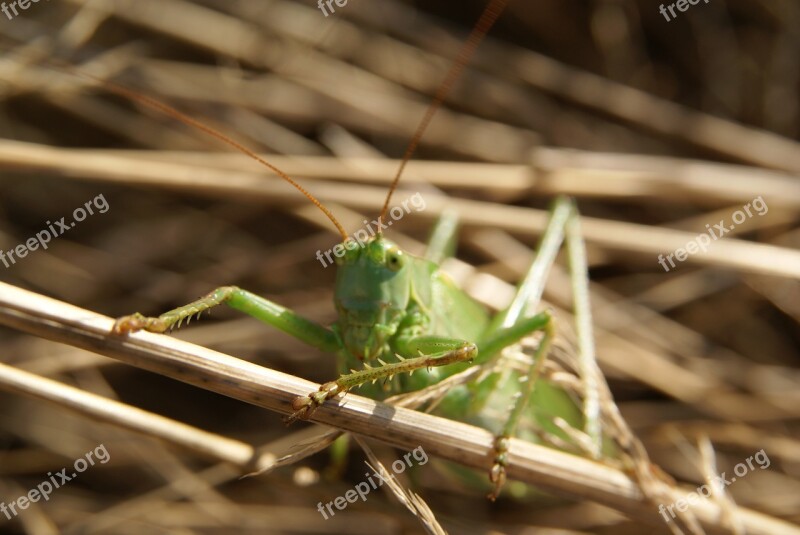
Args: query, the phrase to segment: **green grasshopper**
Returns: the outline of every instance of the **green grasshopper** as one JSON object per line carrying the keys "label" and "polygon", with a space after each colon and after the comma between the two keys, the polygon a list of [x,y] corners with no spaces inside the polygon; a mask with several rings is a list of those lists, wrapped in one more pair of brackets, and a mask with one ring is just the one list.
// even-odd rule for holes
{"label": "green grasshopper", "polygon": [[[199,300],[152,318],[138,313],[117,319],[112,331],[120,335],[141,330],[163,333],[215,306],[225,304],[273,326],[322,351],[337,354],[340,377],[321,386],[319,390],[295,399],[287,423],[307,418],[327,400],[363,385],[365,394],[378,399],[429,387],[474,365],[486,370],[480,379],[452,388],[436,407],[437,413],[482,425],[496,435],[494,460],[489,477],[493,487],[489,497],[494,501],[506,481],[508,437],[521,435],[529,439],[537,438],[529,430],[532,421],[552,433],[564,436],[551,422],[555,414],[577,427],[583,418],[574,401],[561,390],[537,380],[554,337],[554,320],[549,310],[531,315],[530,310],[539,301],[545,277],[566,234],[577,259],[583,257],[574,202],[563,197],[556,200],[536,257],[509,307],[490,318],[483,307],[456,286],[439,267],[455,237],[455,217],[443,217],[435,228],[426,255],[422,258],[410,255],[379,232],[365,243],[353,241],[326,207],[284,173],[234,141],[164,105],[116,87],[112,89],[157,108],[220,139],[262,163],[304,193],[331,220],[341,234],[345,253],[336,259],[335,305],[339,317],[331,327],[323,326],[273,302],[234,286],[220,287]],[[484,34],[504,8],[506,0],[493,0],[481,17],[414,136],[389,191],[378,222],[379,229],[405,165],[430,120]],[[509,366],[503,364],[503,349],[540,330],[542,335],[531,361],[512,373]],[[504,420],[486,415],[507,412]],[[368,386],[382,380],[381,388]]]}

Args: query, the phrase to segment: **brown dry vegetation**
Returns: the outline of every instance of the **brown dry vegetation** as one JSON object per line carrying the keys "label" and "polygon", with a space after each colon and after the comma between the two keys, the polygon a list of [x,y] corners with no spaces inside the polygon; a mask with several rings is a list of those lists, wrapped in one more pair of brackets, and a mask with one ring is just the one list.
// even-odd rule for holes
{"label": "brown dry vegetation", "polygon": [[[352,1],[327,18],[309,1],[69,0],[34,4],[12,21],[0,13],[0,250],[8,251],[101,194],[110,206],[9,267],[0,266],[0,502],[10,502],[102,443],[111,456],[10,522],[0,513],[2,533],[418,533],[426,529],[391,494],[378,493],[325,521],[315,509],[363,481],[365,449],[352,445],[346,472],[333,478],[326,452],[302,459],[255,478],[236,479],[253,468],[254,448],[268,444],[260,460],[267,464],[319,430],[285,429],[278,412],[308,384],[265,374],[275,399],[266,402],[219,371],[203,377],[196,368],[180,382],[169,355],[207,353],[152,336],[126,347],[103,338],[111,321],[91,315],[158,314],[224,284],[238,284],[326,324],[333,321],[333,269],[323,269],[313,255],[337,242],[330,224],[291,188],[209,137],[70,72],[64,65],[158,98],[242,141],[315,192],[351,231],[377,215],[388,182],[409,138],[484,1]],[[421,142],[396,199],[421,190],[429,206],[399,222],[389,235],[416,253],[441,209],[452,206],[463,214],[459,250],[461,283],[488,305],[502,305],[505,291],[522,276],[543,223],[543,211],[557,192],[576,197],[588,250],[597,357],[621,412],[656,464],[688,491],[763,449],[772,463],[730,485],[701,522],[708,533],[796,533],[800,531],[798,322],[800,318],[800,143],[800,6],[792,0],[717,0],[692,7],[675,21],[665,22],[655,3],[642,1],[513,0]],[[493,504],[427,465],[408,486],[422,497],[442,527],[450,533],[667,533],[654,506],[633,495],[635,477],[521,446],[513,462],[519,476],[548,490],[548,498],[526,503],[505,499]],[[335,377],[335,360],[251,319],[220,309],[174,337],[318,383]],[[431,420],[370,418],[370,407],[355,396],[351,406],[320,411],[320,420],[365,435],[378,458],[389,463],[424,440],[430,455],[488,467],[485,435],[454,436],[447,444],[425,432]],[[746,220],[717,243],[665,273],[657,261],[760,196],[770,210]],[[561,260],[543,296],[563,317],[560,350],[571,349],[570,292]],[[34,377],[45,377],[94,395],[68,404],[70,394]]]}

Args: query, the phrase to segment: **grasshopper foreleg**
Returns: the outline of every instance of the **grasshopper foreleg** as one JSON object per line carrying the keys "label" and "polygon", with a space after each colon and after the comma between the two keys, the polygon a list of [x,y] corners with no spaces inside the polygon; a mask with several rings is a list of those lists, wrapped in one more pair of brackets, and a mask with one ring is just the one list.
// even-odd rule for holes
{"label": "grasshopper foreleg", "polygon": [[[296,412],[284,419],[287,425],[299,419],[307,419],[325,401],[362,384],[383,379],[390,379],[396,374],[412,372],[419,369],[441,366],[474,359],[478,351],[474,343],[433,336],[423,336],[399,342],[398,347],[404,354],[421,354],[417,357],[406,358],[397,353],[398,362],[386,363],[380,360],[381,367],[373,367],[365,362],[363,370],[357,371],[342,376],[338,379],[321,385],[318,391],[295,399],[291,405]],[[424,353],[450,347],[451,349],[433,354]]]}
{"label": "grasshopper foreleg", "polygon": [[233,286],[224,286],[216,289],[204,297],[198,300],[155,317],[146,317],[140,313],[136,313],[118,318],[113,326],[112,331],[118,334],[125,334],[144,330],[149,332],[162,333],[180,326],[185,318],[188,324],[193,315],[199,317],[201,313],[226,301],[239,289]]}
{"label": "grasshopper foreleg", "polygon": [[224,304],[248,314],[324,351],[335,352],[341,346],[337,336],[332,330],[301,316],[286,308],[252,293],[234,286],[225,286],[216,289],[201,299],[167,312],[157,317],[146,317],[138,313],[117,319],[112,329],[115,334],[125,334],[144,330],[157,333],[162,333],[180,326],[184,319],[188,321],[193,316],[198,316],[203,312],[213,307]]}

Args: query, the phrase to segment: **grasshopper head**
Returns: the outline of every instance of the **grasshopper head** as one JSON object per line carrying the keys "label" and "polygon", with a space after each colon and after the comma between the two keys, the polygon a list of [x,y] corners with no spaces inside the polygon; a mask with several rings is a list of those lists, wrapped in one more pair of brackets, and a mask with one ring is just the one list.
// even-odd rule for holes
{"label": "grasshopper head", "polygon": [[379,235],[362,244],[351,240],[349,248],[342,257],[336,257],[338,266],[335,293],[335,302],[339,316],[338,325],[346,349],[354,356],[361,360],[377,359],[388,347],[388,340],[394,335],[401,320],[404,316],[411,296],[410,257],[395,244]]}

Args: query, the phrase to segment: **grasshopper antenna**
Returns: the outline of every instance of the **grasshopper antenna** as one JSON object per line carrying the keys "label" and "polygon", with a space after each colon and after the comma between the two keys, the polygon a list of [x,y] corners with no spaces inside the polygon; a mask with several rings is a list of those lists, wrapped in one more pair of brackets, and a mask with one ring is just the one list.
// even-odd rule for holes
{"label": "grasshopper antenna", "polygon": [[485,9],[459,52],[457,57],[437,91],[435,97],[427,109],[407,147],[400,165],[392,181],[383,206],[378,219],[378,233],[381,234],[382,222],[389,208],[391,198],[397,187],[405,167],[416,149],[424,133],[435,114],[441,106],[481,42],[507,5],[507,0],[492,0]]}
{"label": "grasshopper antenna", "polygon": [[259,156],[251,150],[217,130],[191,117],[164,103],[117,84],[86,73],[73,71],[77,75],[94,80],[112,92],[161,112],[187,125],[198,129],[230,146],[271,170],[275,174],[296,188],[318,208],[323,212],[334,225],[341,236],[343,241],[347,239],[348,235],[342,226],[330,211],[314,196],[284,172]]}

